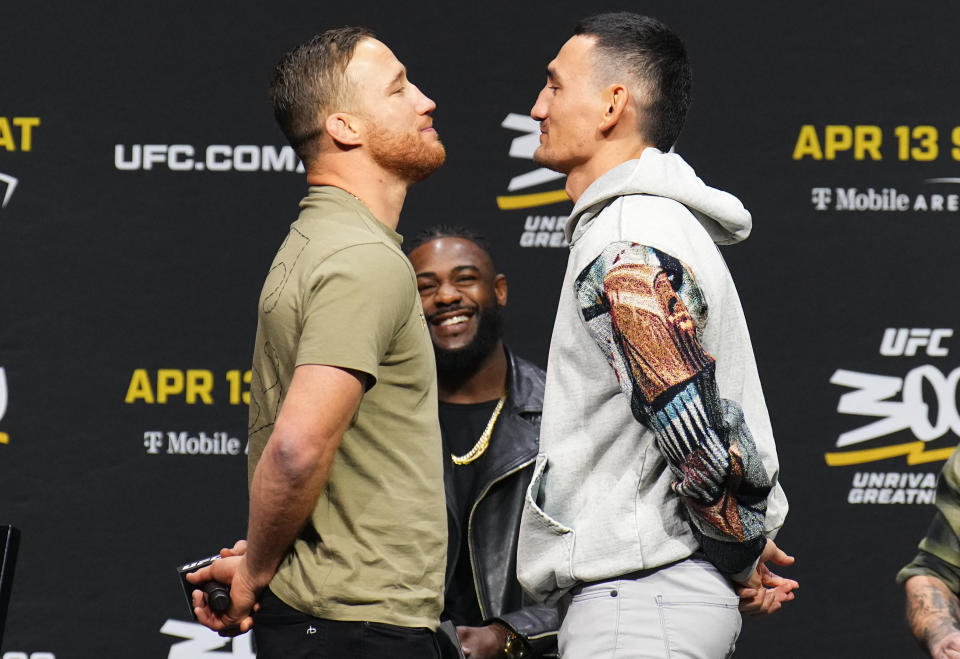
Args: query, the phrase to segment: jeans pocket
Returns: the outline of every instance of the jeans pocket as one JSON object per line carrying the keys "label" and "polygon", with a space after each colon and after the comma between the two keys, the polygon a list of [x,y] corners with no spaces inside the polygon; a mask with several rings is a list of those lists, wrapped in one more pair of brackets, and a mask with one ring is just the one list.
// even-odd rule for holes
{"label": "jeans pocket", "polygon": [[616,581],[605,584],[596,584],[584,587],[580,590],[574,589],[575,594],[571,595],[571,602],[576,603],[597,599],[601,599],[609,600],[619,595],[616,586]]}
{"label": "jeans pocket", "polygon": [[[740,632],[742,621],[738,608],[740,599],[735,596],[713,595],[701,593],[689,596],[658,595],[656,599],[664,638],[669,656],[697,656],[728,657],[732,655]],[[696,630],[696,634],[690,634],[691,630]]]}

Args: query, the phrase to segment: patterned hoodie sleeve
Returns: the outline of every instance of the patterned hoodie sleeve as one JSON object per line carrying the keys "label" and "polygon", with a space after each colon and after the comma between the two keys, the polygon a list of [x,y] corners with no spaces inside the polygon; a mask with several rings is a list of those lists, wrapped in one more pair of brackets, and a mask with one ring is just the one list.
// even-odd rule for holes
{"label": "patterned hoodie sleeve", "polygon": [[955,450],[942,469],[937,486],[936,501],[936,510],[926,535],[920,542],[917,556],[897,574],[897,582],[901,584],[911,577],[919,575],[931,576],[940,579],[954,594],[960,594],[960,511],[960,452]]}
{"label": "patterned hoodie sleeve", "polygon": [[674,474],[673,491],[682,498],[694,533],[708,559],[723,573],[741,578],[751,570],[765,544],[764,518],[771,485],[738,402],[720,398],[715,378],[715,359],[701,347],[700,336],[707,314],[707,303],[689,270],[676,259],[658,249],[624,242],[611,244],[578,277],[575,284],[579,305],[590,333],[606,355],[635,418],[655,434],[657,446]]}

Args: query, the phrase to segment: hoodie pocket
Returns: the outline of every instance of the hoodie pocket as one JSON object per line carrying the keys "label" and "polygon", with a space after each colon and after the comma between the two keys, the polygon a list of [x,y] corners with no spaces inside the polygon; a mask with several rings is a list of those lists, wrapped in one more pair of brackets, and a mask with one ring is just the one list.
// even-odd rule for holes
{"label": "hoodie pocket", "polygon": [[548,467],[546,456],[540,455],[524,499],[523,521],[518,552],[518,574],[521,584],[540,601],[554,601],[576,583],[573,573],[572,562],[575,532],[547,514],[537,503]]}

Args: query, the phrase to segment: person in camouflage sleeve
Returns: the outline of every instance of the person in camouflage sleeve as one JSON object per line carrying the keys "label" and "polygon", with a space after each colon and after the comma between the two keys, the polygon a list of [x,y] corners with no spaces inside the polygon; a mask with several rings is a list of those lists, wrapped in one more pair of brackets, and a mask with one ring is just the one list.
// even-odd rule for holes
{"label": "person in camouflage sleeve", "polygon": [[960,452],[955,451],[944,466],[938,481],[935,514],[926,535],[920,542],[917,556],[897,574],[897,582],[904,585],[906,593],[906,617],[911,630],[920,645],[935,659],[960,658],[960,546]]}

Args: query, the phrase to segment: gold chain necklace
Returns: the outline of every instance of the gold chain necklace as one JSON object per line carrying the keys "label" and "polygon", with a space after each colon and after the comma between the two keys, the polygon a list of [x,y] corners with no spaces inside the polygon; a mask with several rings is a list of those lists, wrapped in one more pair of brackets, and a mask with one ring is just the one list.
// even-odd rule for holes
{"label": "gold chain necklace", "polygon": [[454,464],[460,466],[468,464],[482,456],[488,447],[492,432],[504,405],[508,393],[504,391],[497,404],[485,428],[477,442],[470,451],[462,456],[457,456],[451,453],[451,458]]}

